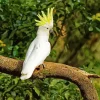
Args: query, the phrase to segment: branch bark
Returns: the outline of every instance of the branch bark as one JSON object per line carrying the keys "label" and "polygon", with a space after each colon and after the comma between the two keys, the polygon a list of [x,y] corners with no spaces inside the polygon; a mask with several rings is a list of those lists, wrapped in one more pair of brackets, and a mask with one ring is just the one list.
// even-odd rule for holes
{"label": "branch bark", "polygon": [[[32,76],[33,78],[37,78],[38,76],[38,78],[53,77],[65,79],[70,81],[76,84],[79,88],[82,95],[84,99],[85,100],[98,100],[98,96],[96,90],[93,86],[90,79],[89,78],[91,77],[96,78],[100,78],[100,76],[92,74],[90,74],[84,71],[74,67],[69,66],[64,64],[50,62],[46,62],[44,63],[46,67],[44,68],[40,67],[42,66],[38,67],[37,68],[34,72]],[[0,56],[0,71],[3,72],[17,76],[20,76],[21,69],[23,62],[23,61],[10,58],[2,56]]]}

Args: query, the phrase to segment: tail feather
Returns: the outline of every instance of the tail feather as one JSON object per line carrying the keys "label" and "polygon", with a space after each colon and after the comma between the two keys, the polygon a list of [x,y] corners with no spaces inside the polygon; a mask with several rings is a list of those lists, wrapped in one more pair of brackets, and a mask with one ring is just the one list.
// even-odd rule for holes
{"label": "tail feather", "polygon": [[32,76],[33,72],[35,69],[35,67],[32,68],[31,66],[29,70],[29,68],[24,68],[26,69],[22,68],[24,69],[22,70],[20,79],[23,80],[28,79]]}
{"label": "tail feather", "polygon": [[26,74],[22,73],[21,77],[19,78],[22,80],[28,79],[32,76],[33,72],[34,71],[30,72]]}

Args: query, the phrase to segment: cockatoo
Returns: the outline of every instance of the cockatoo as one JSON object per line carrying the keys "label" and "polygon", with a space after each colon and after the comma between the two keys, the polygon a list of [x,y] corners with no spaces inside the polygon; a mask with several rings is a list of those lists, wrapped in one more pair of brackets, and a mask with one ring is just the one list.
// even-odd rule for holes
{"label": "cockatoo", "polygon": [[26,54],[26,55],[23,65],[21,73],[21,75],[20,79],[23,80],[27,79],[31,77],[33,72],[34,72],[35,68],[40,65],[43,64],[44,61],[49,54],[50,54],[51,48],[50,44],[48,40],[49,38],[49,33],[51,29],[52,31],[53,25],[53,8],[49,9],[51,8],[48,8],[47,15],[42,11],[41,10],[42,15],[38,14],[37,17],[38,15],[39,20],[34,20],[36,21],[36,25],[39,26],[38,29],[36,38],[34,39],[30,45]]}

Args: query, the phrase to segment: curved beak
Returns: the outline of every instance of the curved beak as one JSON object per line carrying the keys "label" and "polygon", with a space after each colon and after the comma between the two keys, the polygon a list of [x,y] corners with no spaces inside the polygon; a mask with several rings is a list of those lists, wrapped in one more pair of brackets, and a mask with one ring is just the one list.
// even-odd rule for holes
{"label": "curved beak", "polygon": [[52,33],[53,35],[54,32],[52,28],[51,30],[50,28],[49,33]]}

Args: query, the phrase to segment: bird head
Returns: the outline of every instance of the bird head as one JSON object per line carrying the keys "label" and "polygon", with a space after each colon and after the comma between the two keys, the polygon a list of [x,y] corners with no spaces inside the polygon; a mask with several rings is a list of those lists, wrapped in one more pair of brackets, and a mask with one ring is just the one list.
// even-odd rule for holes
{"label": "bird head", "polygon": [[53,27],[53,9],[55,8],[50,8],[52,9],[48,8],[47,14],[44,13],[44,11],[41,11],[42,15],[38,14],[37,17],[38,15],[39,20],[35,20],[36,22],[36,26],[39,26],[39,29],[42,31],[47,32],[47,33],[51,31]]}

